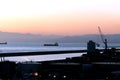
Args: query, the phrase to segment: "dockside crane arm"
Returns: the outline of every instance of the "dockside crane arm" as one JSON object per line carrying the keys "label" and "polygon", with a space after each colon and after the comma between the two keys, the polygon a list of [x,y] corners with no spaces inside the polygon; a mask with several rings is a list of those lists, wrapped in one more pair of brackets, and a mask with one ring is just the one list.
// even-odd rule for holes
{"label": "dockside crane arm", "polygon": [[102,41],[103,42],[105,46],[105,50],[107,50],[108,46],[107,45],[107,40],[104,36],[102,32],[100,27],[98,25],[98,28]]}

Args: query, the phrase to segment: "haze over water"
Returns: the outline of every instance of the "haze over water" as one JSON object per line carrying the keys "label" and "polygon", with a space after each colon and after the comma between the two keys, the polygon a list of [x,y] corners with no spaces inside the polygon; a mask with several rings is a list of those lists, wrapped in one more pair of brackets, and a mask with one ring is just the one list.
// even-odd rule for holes
{"label": "haze over water", "polygon": [[[58,51],[58,50],[60,51],[63,50],[61,51],[66,50],[82,50],[87,49],[87,43],[59,43],[59,46],[43,46],[44,43],[33,42],[29,43],[31,42],[10,42],[12,43],[8,43],[7,45],[0,45],[0,53],[8,53],[23,52],[31,52],[46,51]],[[70,58],[72,57],[76,57],[81,56],[81,53],[69,53],[71,54],[67,54],[51,55],[43,55],[37,56],[39,55],[35,56],[29,56],[19,57],[21,56],[17,57],[5,57],[5,60],[15,61],[19,62],[24,61],[40,61],[53,60],[60,59],[64,59],[68,57]],[[120,43],[111,43],[107,45],[113,46],[116,46],[120,45]],[[104,48],[104,45],[102,44],[101,43],[100,47],[96,47],[99,49],[100,48]]]}
{"label": "haze over water", "polygon": [[[65,50],[79,50],[86,49],[86,43],[59,43],[59,46],[43,46],[44,43],[33,42],[29,43],[31,42],[12,42],[10,43],[6,44],[8,45],[0,45],[0,49],[1,53],[8,53],[23,52],[31,52],[46,51],[56,51],[60,50],[58,51]],[[17,57],[7,57],[5,58],[6,60],[22,62],[20,61],[39,61],[52,60],[61,59],[65,59],[67,57],[79,56],[82,54],[78,53],[73,53],[75,54],[67,54],[51,55],[43,55],[37,56],[39,55],[35,56],[31,56]]]}

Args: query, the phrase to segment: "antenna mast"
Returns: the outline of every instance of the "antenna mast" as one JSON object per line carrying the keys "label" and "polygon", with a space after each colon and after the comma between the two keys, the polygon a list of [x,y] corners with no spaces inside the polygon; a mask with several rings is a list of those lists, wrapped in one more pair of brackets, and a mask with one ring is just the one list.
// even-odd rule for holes
{"label": "antenna mast", "polygon": [[107,39],[103,37],[105,36],[103,34],[100,27],[98,26],[99,31],[102,41],[103,42],[105,46],[105,50],[107,50],[108,46],[107,45]]}

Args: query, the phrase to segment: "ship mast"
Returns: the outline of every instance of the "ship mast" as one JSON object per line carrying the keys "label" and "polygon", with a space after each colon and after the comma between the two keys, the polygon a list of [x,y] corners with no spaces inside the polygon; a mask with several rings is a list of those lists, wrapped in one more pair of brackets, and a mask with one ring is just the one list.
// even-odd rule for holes
{"label": "ship mast", "polygon": [[105,46],[105,50],[107,50],[108,46],[107,45],[107,40],[104,36],[102,32],[100,27],[98,26],[99,31],[102,41],[103,42]]}

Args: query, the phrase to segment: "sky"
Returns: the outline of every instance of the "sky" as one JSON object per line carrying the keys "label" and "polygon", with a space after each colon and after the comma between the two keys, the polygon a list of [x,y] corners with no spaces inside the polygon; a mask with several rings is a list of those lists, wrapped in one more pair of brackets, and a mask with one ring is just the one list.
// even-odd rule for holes
{"label": "sky", "polygon": [[29,33],[36,34],[41,34],[48,35],[52,34],[59,35],[75,35],[94,34],[99,34],[98,27],[99,25],[101,28],[103,33],[106,34],[120,34],[120,10],[120,0],[0,0],[0,31],[7,32]]}

